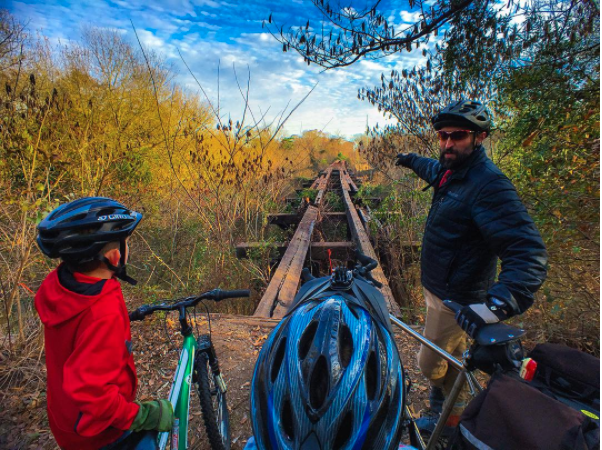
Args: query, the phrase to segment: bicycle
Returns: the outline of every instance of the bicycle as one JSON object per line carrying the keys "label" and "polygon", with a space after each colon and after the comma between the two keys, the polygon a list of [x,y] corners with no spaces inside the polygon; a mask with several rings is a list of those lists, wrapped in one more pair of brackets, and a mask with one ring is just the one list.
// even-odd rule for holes
{"label": "bicycle", "polygon": [[[304,301],[319,298],[327,291],[342,292],[346,291],[364,304],[371,314],[387,326],[392,334],[391,323],[392,323],[449,362],[449,364],[460,372],[452,389],[445,407],[441,414],[436,426],[427,443],[416,425],[414,415],[408,403],[404,407],[404,424],[409,436],[411,445],[421,450],[432,450],[436,448],[447,420],[465,382],[469,383],[470,396],[474,397],[483,390],[473,372],[478,369],[490,374],[498,367],[507,372],[513,371],[517,372],[523,357],[522,346],[519,339],[525,331],[503,323],[490,324],[482,328],[476,337],[472,346],[465,352],[462,362],[439,347],[396,317],[388,313],[381,292],[373,288],[383,286],[371,276],[370,272],[377,267],[378,262],[358,252],[356,256],[358,263],[352,271],[342,267],[335,268],[330,277],[314,278],[306,268],[302,273],[302,278],[305,283],[300,290],[293,303],[292,308]],[[446,300],[445,305],[455,312],[462,306]],[[406,391],[410,388],[409,378],[406,382]],[[357,279],[365,283],[356,283]]]}
{"label": "bicycle", "polygon": [[[478,369],[490,375],[496,370],[500,369],[505,372],[518,372],[524,355],[520,338],[526,331],[503,323],[490,324],[483,327],[478,333],[469,349],[465,352],[461,361],[439,347],[396,317],[390,315],[391,322],[422,344],[434,351],[459,372],[448,399],[433,432],[426,443],[415,422],[415,417],[408,404],[405,405],[407,426],[409,433],[411,445],[421,450],[433,450],[437,447],[447,420],[456,401],[465,383],[467,382],[472,399],[484,390],[474,375],[474,371]],[[462,306],[447,299],[444,304],[453,311],[458,311]]]}
{"label": "bicycle", "polygon": [[179,311],[180,332],[183,338],[183,343],[169,396],[169,400],[173,406],[175,419],[172,431],[159,433],[158,440],[160,450],[165,450],[171,433],[170,449],[184,450],[188,448],[189,408],[191,387],[194,382],[197,387],[202,414],[210,445],[215,450],[230,450],[231,443],[230,423],[226,397],[227,387],[220,371],[218,358],[211,339],[211,328],[210,315],[206,305],[209,333],[200,335],[195,339],[192,326],[190,325],[187,309],[194,308],[204,300],[220,301],[229,298],[240,298],[249,297],[250,290],[223,291],[218,288],[199,295],[179,299],[174,303],[162,303],[154,305],[144,305],[129,314],[130,321],[140,321],[157,311]]}

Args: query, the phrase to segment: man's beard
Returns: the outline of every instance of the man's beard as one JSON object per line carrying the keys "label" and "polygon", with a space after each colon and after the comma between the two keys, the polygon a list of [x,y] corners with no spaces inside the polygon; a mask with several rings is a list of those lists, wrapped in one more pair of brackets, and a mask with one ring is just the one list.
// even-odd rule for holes
{"label": "man's beard", "polygon": [[[461,154],[452,149],[447,149],[441,153],[439,161],[443,168],[447,170],[453,170],[461,166],[468,158],[472,152],[468,154]],[[457,157],[453,159],[448,159],[444,157],[446,153],[454,154]]]}

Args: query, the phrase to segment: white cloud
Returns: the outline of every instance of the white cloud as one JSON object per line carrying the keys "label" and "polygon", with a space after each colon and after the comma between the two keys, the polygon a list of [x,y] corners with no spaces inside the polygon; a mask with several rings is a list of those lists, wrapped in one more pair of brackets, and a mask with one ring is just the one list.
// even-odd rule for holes
{"label": "white cloud", "polygon": [[407,11],[400,11],[400,16],[403,22],[408,23],[415,23],[421,19],[421,12],[412,12],[414,13]]}
{"label": "white cloud", "polygon": [[159,38],[151,32],[143,29],[138,29],[137,33],[143,45],[151,49],[156,50],[163,50],[169,47],[163,40]]}
{"label": "white cloud", "polygon": [[[259,23],[263,18],[263,10],[244,17],[245,28],[235,28],[230,18],[242,5],[210,0],[131,0],[126,3],[121,0],[98,0],[93,3],[86,2],[70,4],[69,15],[61,10],[59,5],[30,5],[14,1],[13,9],[20,18],[31,18],[33,28],[43,28],[43,33],[54,39],[77,39],[80,25],[94,18],[93,25],[124,30],[131,36],[132,32],[129,20],[133,20],[143,45],[162,55],[179,70],[174,80],[193,93],[200,93],[199,87],[178,56],[178,49],[212,102],[217,106],[218,80],[221,113],[240,119],[245,106],[233,70],[234,65],[241,88],[246,89],[248,70],[250,74],[249,103],[257,118],[267,111],[265,120],[269,123],[285,110],[294,107],[315,85],[315,90],[291,117],[286,127],[292,134],[307,129],[323,129],[327,132],[339,132],[349,137],[365,131],[366,123],[371,126],[389,123],[374,107],[357,99],[357,89],[379,85],[381,72],[410,67],[421,61],[420,50],[395,54],[378,60],[364,60],[349,67],[326,71],[312,64],[308,66],[294,50],[283,54],[281,46],[269,33],[265,33]],[[400,13],[397,19],[416,21],[420,13]],[[306,19],[298,18],[298,23],[304,24]],[[310,23],[319,23],[313,18]]]}

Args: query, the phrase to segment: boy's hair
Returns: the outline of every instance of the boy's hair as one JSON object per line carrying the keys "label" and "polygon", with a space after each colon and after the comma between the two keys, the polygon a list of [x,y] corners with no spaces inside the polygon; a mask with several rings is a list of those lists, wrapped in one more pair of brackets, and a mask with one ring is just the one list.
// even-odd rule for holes
{"label": "boy's hair", "polygon": [[[96,270],[101,267],[104,263],[99,260],[94,260],[85,262],[67,261],[61,258],[67,266],[71,272],[87,273],[92,272]],[[120,242],[116,241],[106,244],[105,247],[98,254],[105,255],[109,250],[116,249],[120,249]]]}

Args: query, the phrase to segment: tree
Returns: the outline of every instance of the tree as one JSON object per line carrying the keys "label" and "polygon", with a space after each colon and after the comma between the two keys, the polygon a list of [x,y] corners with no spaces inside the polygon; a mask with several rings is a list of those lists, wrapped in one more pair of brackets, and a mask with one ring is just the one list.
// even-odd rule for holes
{"label": "tree", "polygon": [[293,49],[300,53],[308,64],[314,63],[327,69],[348,66],[364,58],[378,58],[403,51],[411,52],[413,47],[427,42],[455,18],[461,16],[474,4],[479,3],[474,0],[456,0],[450,1],[438,0],[433,3],[421,0],[408,0],[409,7],[420,12],[420,18],[415,23],[398,28],[382,13],[378,11],[380,0],[375,1],[373,5],[362,10],[323,0],[311,0],[324,19],[317,28],[311,28],[309,19],[304,26],[290,27],[285,31],[283,25],[278,29],[273,22],[271,14],[265,25],[272,34],[283,45],[283,51]]}

